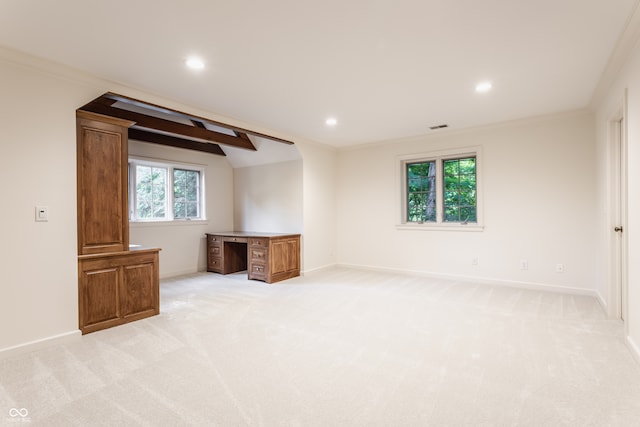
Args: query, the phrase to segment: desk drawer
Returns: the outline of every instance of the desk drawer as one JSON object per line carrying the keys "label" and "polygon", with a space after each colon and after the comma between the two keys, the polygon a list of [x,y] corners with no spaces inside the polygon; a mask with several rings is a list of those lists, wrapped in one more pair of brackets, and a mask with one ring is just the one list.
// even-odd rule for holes
{"label": "desk drawer", "polygon": [[263,262],[263,263],[267,261],[268,257],[267,248],[249,246],[249,258],[252,262],[256,261],[259,262]]}
{"label": "desk drawer", "polygon": [[221,236],[211,235],[207,235],[208,242],[207,240],[207,242],[209,246],[215,246],[219,247],[222,243],[222,238]]}
{"label": "desk drawer", "polygon": [[246,243],[248,239],[245,237],[237,237],[225,236],[224,238],[223,236],[223,241],[226,242]]}
{"label": "desk drawer", "polygon": [[249,269],[248,279],[266,280],[267,275],[266,266],[265,264],[261,263],[252,262]]}
{"label": "desk drawer", "polygon": [[259,247],[266,248],[268,245],[268,239],[260,238],[249,238],[248,244],[251,246],[255,247]]}
{"label": "desk drawer", "polygon": [[215,272],[219,273],[223,273],[223,265],[222,258],[220,257],[209,256],[207,261],[207,271]]}

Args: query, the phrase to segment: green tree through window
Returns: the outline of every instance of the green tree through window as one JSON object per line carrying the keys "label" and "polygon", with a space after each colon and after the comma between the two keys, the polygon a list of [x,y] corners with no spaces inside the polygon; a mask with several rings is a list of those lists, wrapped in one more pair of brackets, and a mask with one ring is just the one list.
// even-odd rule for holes
{"label": "green tree through window", "polygon": [[407,164],[407,220],[410,222],[436,222],[436,166],[435,161],[429,161],[427,162],[411,163]]}
{"label": "green tree through window", "polygon": [[137,217],[143,219],[156,219],[165,217],[166,201],[166,183],[167,169],[156,167],[138,165],[136,168],[136,207]]}
{"label": "green tree through window", "polygon": [[443,165],[444,199],[444,222],[457,222],[464,223],[477,221],[476,206],[476,160],[474,156],[469,158],[444,160]]}
{"label": "green tree through window", "polygon": [[405,216],[404,221],[408,223],[429,224],[438,225],[444,223],[454,223],[459,224],[478,223],[477,174],[477,159],[476,155],[465,154],[454,158],[447,156],[436,157],[417,160],[410,160],[404,164],[405,170]]}
{"label": "green tree through window", "polygon": [[129,163],[129,206],[131,206],[130,221],[166,221],[192,219],[205,220],[203,185],[205,169],[190,169],[180,165],[143,159],[130,158]]}
{"label": "green tree through window", "polygon": [[174,218],[178,219],[195,218],[199,218],[199,185],[200,179],[198,171],[179,169],[174,169]]}

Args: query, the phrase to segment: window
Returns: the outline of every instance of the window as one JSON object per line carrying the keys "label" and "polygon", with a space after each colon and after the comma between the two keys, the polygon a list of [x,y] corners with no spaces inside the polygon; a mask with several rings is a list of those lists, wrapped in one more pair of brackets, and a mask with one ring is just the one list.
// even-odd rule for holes
{"label": "window", "polygon": [[129,190],[130,221],[137,221],[205,220],[203,209],[204,203],[203,181],[204,183],[204,168],[180,165],[141,159],[129,159]]}
{"label": "window", "polygon": [[480,154],[479,148],[458,150],[401,157],[400,162],[402,181],[402,211],[401,226],[429,228],[451,228],[464,227],[468,229],[481,229],[481,208],[478,181],[479,177],[478,166]]}
{"label": "window", "polygon": [[443,166],[444,200],[443,205],[445,222],[473,223],[477,222],[477,202],[476,198],[477,194],[476,177],[476,157],[463,158],[443,160]]}
{"label": "window", "polygon": [[173,205],[174,219],[200,218],[200,203],[200,184],[200,171],[181,169],[173,169],[173,180],[174,192]]}

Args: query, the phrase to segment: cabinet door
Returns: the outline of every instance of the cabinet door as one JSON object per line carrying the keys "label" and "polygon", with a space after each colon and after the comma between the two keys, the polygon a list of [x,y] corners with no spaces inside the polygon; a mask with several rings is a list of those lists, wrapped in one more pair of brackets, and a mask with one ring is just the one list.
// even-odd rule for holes
{"label": "cabinet door", "polygon": [[102,268],[92,269],[92,265],[88,264],[80,271],[79,289],[80,305],[79,309],[80,323],[80,327],[83,331],[88,330],[96,330],[105,328],[119,324],[120,312],[119,292],[120,288],[120,275],[119,268],[115,267]]}
{"label": "cabinet door", "polygon": [[117,121],[113,123],[90,118],[95,116],[88,113],[78,112],[77,123],[77,186],[78,220],[78,254],[104,253],[128,250],[128,210],[127,189],[128,171],[127,122]]}
{"label": "cabinet door", "polygon": [[79,327],[83,334],[115,326],[154,315],[159,313],[159,283],[158,250],[150,250],[145,252],[137,252],[109,254],[89,255],[79,261]]}
{"label": "cabinet door", "polygon": [[283,240],[273,242],[271,258],[272,260],[272,265],[271,274],[277,274],[291,271],[299,268],[298,249],[297,240]]}
{"label": "cabinet door", "polygon": [[149,313],[153,313],[156,308],[157,302],[155,272],[154,270],[155,266],[153,262],[148,262],[134,265],[127,265],[123,267],[123,290],[121,298],[122,304],[122,317],[126,318],[131,316]]}
{"label": "cabinet door", "polygon": [[269,257],[270,273],[267,282],[271,283],[294,277],[299,276],[300,272],[299,238],[284,239],[275,240],[270,243],[270,252]]}

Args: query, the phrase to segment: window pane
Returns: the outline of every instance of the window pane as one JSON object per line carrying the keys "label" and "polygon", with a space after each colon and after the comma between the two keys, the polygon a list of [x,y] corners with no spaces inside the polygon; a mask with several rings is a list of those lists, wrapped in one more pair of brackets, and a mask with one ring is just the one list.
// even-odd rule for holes
{"label": "window pane", "polygon": [[469,222],[473,223],[477,222],[476,209],[475,207],[463,207],[461,208],[460,209],[460,220],[463,222]]}
{"label": "window pane", "polygon": [[139,219],[160,219],[165,218],[166,188],[166,181],[167,169],[165,168],[137,165],[136,168],[136,208],[135,217]]}
{"label": "window pane", "polygon": [[471,174],[475,175],[475,158],[468,158],[466,159],[460,159],[459,162],[459,172],[461,175],[464,174]]}
{"label": "window pane", "polygon": [[446,176],[455,176],[459,175],[459,160],[455,159],[457,160],[447,160],[443,162],[444,174]]}
{"label": "window pane", "polygon": [[416,163],[412,164],[408,164],[407,167],[407,177],[409,178],[413,178],[422,176],[422,171],[421,173],[422,168],[422,164],[420,163]]}
{"label": "window pane", "polygon": [[198,205],[194,203],[190,203],[185,207],[187,207],[187,211],[186,215],[191,218],[198,217]]}
{"label": "window pane", "polygon": [[475,190],[470,190],[472,191],[464,191],[460,192],[460,205],[463,206],[476,206],[476,194]]}
{"label": "window pane", "polygon": [[444,186],[443,190],[444,194],[443,198],[444,204],[444,222],[477,222],[477,212],[476,207],[477,203],[476,184],[476,157],[468,157],[470,158],[452,159],[443,161],[443,176]]}
{"label": "window pane", "polygon": [[474,175],[462,175],[461,174],[459,183],[461,190],[467,190],[476,189],[476,176]]}
{"label": "window pane", "polygon": [[407,171],[407,180],[406,184],[407,196],[407,222],[416,222],[435,221],[435,202],[436,198],[435,189],[435,161],[427,161],[423,162],[411,163],[406,165]]}
{"label": "window pane", "polygon": [[180,169],[174,169],[174,218],[199,218],[200,193],[199,188],[200,176],[200,172],[196,171]]}
{"label": "window pane", "polygon": [[408,184],[408,188],[410,193],[412,192],[421,191],[421,180],[422,179],[419,178],[415,179],[409,179]]}
{"label": "window pane", "polygon": [[458,176],[445,176],[444,180],[445,184],[445,191],[449,190],[450,191],[458,191],[459,187],[459,185]]}
{"label": "window pane", "polygon": [[445,205],[457,205],[459,201],[459,193],[454,191],[455,192],[449,191],[445,191],[444,200]]}
{"label": "window pane", "polygon": [[425,178],[422,178],[422,190],[425,191],[435,191],[435,177],[429,177]]}
{"label": "window pane", "polygon": [[446,207],[445,210],[445,221],[448,222],[459,222],[460,220],[459,213],[459,209],[456,205],[456,207]]}

